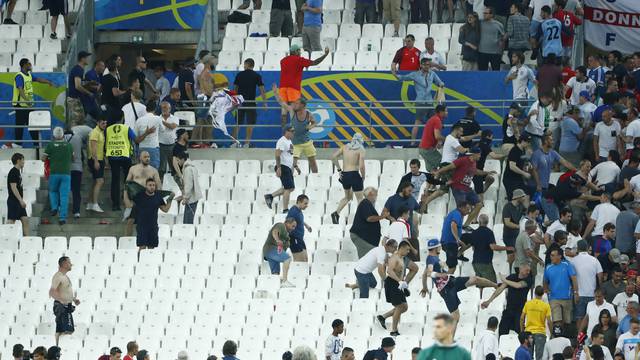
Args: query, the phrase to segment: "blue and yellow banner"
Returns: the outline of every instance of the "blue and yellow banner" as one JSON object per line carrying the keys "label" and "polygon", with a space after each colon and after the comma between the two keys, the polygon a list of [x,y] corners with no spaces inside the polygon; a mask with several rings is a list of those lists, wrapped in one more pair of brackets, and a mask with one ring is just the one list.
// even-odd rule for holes
{"label": "blue and yellow banner", "polygon": [[200,29],[202,25],[208,0],[95,0],[95,22],[97,30],[177,30]]}
{"label": "blue and yellow banner", "polygon": [[[410,139],[412,127],[403,127],[399,125],[412,125],[415,120],[415,111],[413,107],[415,96],[413,82],[398,81],[390,72],[347,72],[307,71],[303,74],[302,94],[309,102],[308,108],[316,116],[316,121],[325,126],[312,130],[312,138],[328,146],[335,146],[350,138],[355,131],[359,131],[368,139],[381,146],[376,140],[397,141],[397,145],[408,144],[402,140]],[[464,108],[470,105],[478,109],[476,119],[482,126],[494,131],[494,137],[497,141],[502,138],[501,125],[511,103],[512,94],[511,85],[504,85],[505,72],[475,72],[449,71],[437,73],[445,85],[446,102],[449,108],[446,124],[453,124],[464,116]],[[280,124],[279,110],[265,110],[258,108],[258,124]],[[276,71],[261,72],[267,92],[267,98],[273,100],[271,88],[272,84],[279,84],[280,73]],[[282,134],[279,127],[267,128],[259,127],[253,131],[253,138],[270,138],[276,139]],[[222,72],[217,74],[216,83],[228,82],[232,88],[236,72]],[[233,114],[228,114],[226,120],[228,128],[236,123]],[[241,128],[239,140],[245,137]]]}

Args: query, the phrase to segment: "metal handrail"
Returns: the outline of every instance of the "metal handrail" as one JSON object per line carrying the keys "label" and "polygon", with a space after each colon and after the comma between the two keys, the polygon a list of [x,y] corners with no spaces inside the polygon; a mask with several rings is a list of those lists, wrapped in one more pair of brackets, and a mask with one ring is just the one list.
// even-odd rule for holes
{"label": "metal handrail", "polygon": [[196,59],[200,51],[208,49],[211,49],[214,43],[218,42],[219,38],[218,19],[218,13],[217,9],[218,5],[218,0],[209,0],[207,3],[207,9],[203,21],[199,39],[194,57]]}
{"label": "metal handrail", "polygon": [[78,51],[84,51],[93,52],[94,19],[94,0],[82,0],[77,12],[76,27],[68,46],[67,50],[67,54],[64,66],[62,70],[67,73],[76,63]]}

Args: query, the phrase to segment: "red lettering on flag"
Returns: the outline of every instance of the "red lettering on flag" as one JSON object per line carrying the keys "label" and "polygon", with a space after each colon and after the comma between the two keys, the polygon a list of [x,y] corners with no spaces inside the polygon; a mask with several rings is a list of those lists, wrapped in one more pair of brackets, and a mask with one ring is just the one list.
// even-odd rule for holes
{"label": "red lettering on flag", "polygon": [[585,19],[592,22],[597,23],[616,26],[636,28],[640,28],[640,13],[632,13],[616,11],[608,9],[595,8],[591,7],[585,7],[584,14]]}

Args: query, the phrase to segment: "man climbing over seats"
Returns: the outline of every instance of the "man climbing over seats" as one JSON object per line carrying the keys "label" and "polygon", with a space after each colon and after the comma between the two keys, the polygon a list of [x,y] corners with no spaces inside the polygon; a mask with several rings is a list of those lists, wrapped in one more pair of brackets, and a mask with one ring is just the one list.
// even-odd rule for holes
{"label": "man climbing over seats", "polygon": [[419,294],[424,297],[428,294],[427,283],[429,278],[431,278],[435,287],[445,303],[454,320],[454,333],[460,318],[459,305],[461,303],[457,293],[471,286],[476,286],[480,288],[489,287],[498,288],[497,284],[484,278],[475,276],[467,277],[456,277],[450,274],[445,271],[446,264],[442,263],[439,258],[441,248],[440,243],[437,239],[432,239],[427,242],[428,256],[426,262],[427,265],[423,273],[422,280],[423,287]]}
{"label": "man climbing over seats", "polygon": [[378,315],[377,318],[383,328],[387,329],[385,322],[387,318],[392,317],[392,324],[390,336],[399,336],[398,327],[401,315],[407,311],[408,307],[406,297],[410,295],[408,288],[407,278],[405,278],[405,268],[404,257],[408,255],[411,250],[411,246],[408,241],[404,240],[399,243],[398,248],[393,255],[389,258],[387,267],[386,276],[384,280],[384,288],[386,301],[394,306],[393,309],[381,315]]}
{"label": "man climbing over seats", "polygon": [[[345,206],[353,199],[354,193],[358,204],[363,198],[363,180],[365,177],[365,163],[364,161],[366,152],[363,144],[364,140],[362,134],[355,132],[349,144],[338,149],[333,155],[331,160],[339,173],[340,178],[345,194],[344,198],[339,201],[337,208],[331,215],[333,224],[339,224],[340,213]],[[338,159],[341,154],[343,157],[343,168],[341,168]]]}
{"label": "man climbing over seats", "polygon": [[421,164],[419,159],[412,159],[410,162],[410,172],[406,174],[401,178],[400,183],[401,184],[409,182],[413,185],[412,195],[417,202],[422,202],[424,207],[428,206],[429,203],[435,199],[445,194],[444,190],[436,189],[425,189],[421,197],[420,191],[424,183],[428,183],[430,185],[446,185],[446,183],[435,178],[433,174],[424,171],[420,171]]}
{"label": "man climbing over seats", "polygon": [[388,261],[388,254],[396,251],[399,243],[393,239],[385,239],[383,245],[378,246],[368,251],[356,264],[354,268],[354,272],[356,279],[356,284],[345,284],[345,287],[352,289],[359,288],[359,298],[368,298],[370,289],[373,289],[377,287],[377,282],[372,272],[377,269],[380,278],[383,282],[386,276],[386,268]]}
{"label": "man climbing over seats", "polygon": [[146,181],[151,178],[155,180],[156,189],[161,189],[162,185],[158,170],[150,165],[150,155],[147,151],[142,151],[139,158],[140,162],[130,168],[125,183],[124,201],[126,208],[124,214],[124,219],[126,219],[127,223],[125,231],[125,236],[132,236],[134,220],[136,218],[135,207],[131,199],[139,192],[143,191],[146,186]]}
{"label": "man climbing over seats", "polygon": [[270,230],[267,238],[263,246],[262,253],[263,258],[268,262],[272,275],[280,275],[281,265],[283,265],[281,281],[281,287],[296,287],[288,281],[288,274],[291,258],[286,252],[290,245],[290,239],[289,234],[297,225],[295,218],[289,217],[285,219],[284,223],[276,223]]}

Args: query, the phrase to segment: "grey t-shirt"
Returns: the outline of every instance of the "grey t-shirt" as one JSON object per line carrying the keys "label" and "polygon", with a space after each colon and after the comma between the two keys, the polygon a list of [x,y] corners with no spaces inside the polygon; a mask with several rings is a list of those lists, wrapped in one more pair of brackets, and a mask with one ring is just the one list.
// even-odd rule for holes
{"label": "grey t-shirt", "polygon": [[515,259],[513,264],[514,268],[526,263],[532,265],[531,259],[526,255],[526,250],[530,249],[531,250],[533,249],[532,242],[529,235],[525,232],[521,232],[516,239],[515,246]]}
{"label": "grey t-shirt", "polygon": [[615,247],[624,253],[635,251],[635,246],[636,240],[634,236],[635,227],[640,217],[633,212],[633,210],[627,210],[619,213],[616,219],[616,238]]}
{"label": "grey t-shirt", "polygon": [[83,150],[86,146],[86,143],[92,128],[88,126],[84,125],[73,126],[72,129],[73,135],[69,141],[73,149],[74,157],[70,167],[70,171],[83,171],[83,158],[82,154]]}
{"label": "grey t-shirt", "polygon": [[495,54],[502,54],[502,48],[500,45],[500,41],[504,34],[505,33],[503,25],[499,22],[495,20],[491,20],[487,21],[481,21],[480,25],[481,33],[479,46],[478,50],[480,53]]}

